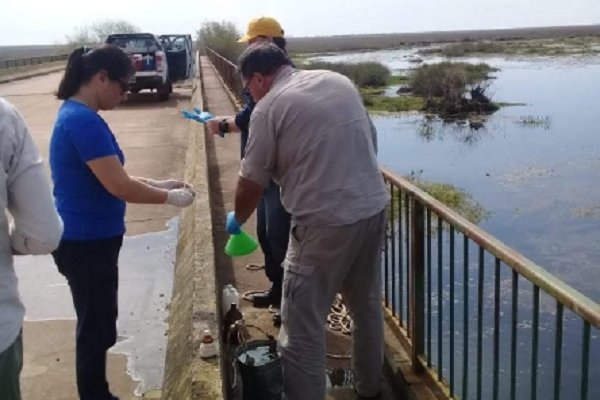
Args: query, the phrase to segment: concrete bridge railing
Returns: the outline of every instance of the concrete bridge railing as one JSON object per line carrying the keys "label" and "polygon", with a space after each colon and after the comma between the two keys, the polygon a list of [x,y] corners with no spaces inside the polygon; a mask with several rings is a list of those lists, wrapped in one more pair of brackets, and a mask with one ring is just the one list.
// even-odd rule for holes
{"label": "concrete bridge railing", "polygon": [[[199,357],[198,352],[204,329],[209,328],[216,342],[219,343],[219,332],[220,314],[217,307],[217,283],[213,234],[209,190],[210,190],[204,126],[190,121],[188,136],[188,149],[186,154],[184,179],[192,184],[196,192],[196,199],[193,205],[182,210],[174,276],[173,295],[170,308],[168,338],[162,396],[162,400],[215,400],[224,399],[223,358],[220,356],[206,360]],[[194,82],[191,104],[201,108],[203,103],[201,80],[197,77]],[[196,65],[200,66],[198,57]]]}
{"label": "concrete bridge railing", "polygon": [[46,63],[60,61],[64,61],[68,59],[69,54],[58,54],[56,55],[40,56],[9,59],[0,60],[0,69],[4,69],[15,68],[26,66],[35,65]]}

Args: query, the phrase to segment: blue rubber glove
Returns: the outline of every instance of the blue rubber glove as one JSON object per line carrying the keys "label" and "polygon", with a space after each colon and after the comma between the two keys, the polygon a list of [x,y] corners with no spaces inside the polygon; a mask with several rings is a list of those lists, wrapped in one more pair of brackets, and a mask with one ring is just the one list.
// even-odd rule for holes
{"label": "blue rubber glove", "polygon": [[209,120],[214,118],[214,117],[210,112],[202,111],[201,111],[197,108],[193,108],[194,112],[198,115],[199,119],[203,122],[205,122]]}
{"label": "blue rubber glove", "polygon": [[241,231],[241,226],[242,226],[237,220],[235,216],[235,212],[234,211],[230,211],[227,215],[226,222],[226,230],[229,234],[234,235],[239,234]]}
{"label": "blue rubber glove", "polygon": [[214,118],[214,117],[211,113],[202,111],[197,108],[194,108],[193,111],[185,111],[187,110],[182,111],[182,116],[185,118],[189,119],[194,120],[200,123],[204,123],[210,119]]}

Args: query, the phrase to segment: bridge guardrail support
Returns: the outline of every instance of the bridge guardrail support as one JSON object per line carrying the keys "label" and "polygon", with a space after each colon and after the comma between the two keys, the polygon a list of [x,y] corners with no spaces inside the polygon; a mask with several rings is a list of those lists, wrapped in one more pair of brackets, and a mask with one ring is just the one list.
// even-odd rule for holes
{"label": "bridge guardrail support", "polygon": [[412,201],[411,197],[411,214],[410,219],[411,226],[410,249],[411,265],[410,288],[410,308],[413,312],[411,314],[410,333],[412,341],[411,355],[413,370],[418,373],[424,371],[419,357],[424,354],[424,345],[425,313],[424,301],[425,297],[425,261],[424,256],[425,246],[424,239],[425,235],[424,228],[424,206],[418,202]]}
{"label": "bridge guardrail support", "polygon": [[55,54],[57,55],[29,57],[9,59],[0,60],[0,69],[4,69],[15,68],[24,66],[41,64],[43,63],[50,62],[67,60],[69,54]]}

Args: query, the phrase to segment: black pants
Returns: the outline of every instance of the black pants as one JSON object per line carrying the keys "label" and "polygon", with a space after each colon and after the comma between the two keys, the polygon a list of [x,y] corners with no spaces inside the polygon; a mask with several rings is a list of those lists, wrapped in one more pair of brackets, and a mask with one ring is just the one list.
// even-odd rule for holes
{"label": "black pants", "polygon": [[288,244],[290,225],[290,214],[286,211],[281,202],[279,185],[278,187],[272,180],[269,185],[264,191],[257,208],[257,234],[260,246],[265,258],[265,271],[267,276],[272,283],[272,290],[276,296],[280,296],[281,292],[283,277],[283,271],[282,262],[284,261]]}
{"label": "black pants", "polygon": [[116,323],[118,311],[118,258],[123,239],[122,235],[114,238],[97,240],[81,241],[63,240],[53,256],[59,272],[67,278],[71,291],[77,317],[76,336],[76,372],[78,392],[81,400],[105,400],[112,399],[106,378],[106,351],[116,343]]}

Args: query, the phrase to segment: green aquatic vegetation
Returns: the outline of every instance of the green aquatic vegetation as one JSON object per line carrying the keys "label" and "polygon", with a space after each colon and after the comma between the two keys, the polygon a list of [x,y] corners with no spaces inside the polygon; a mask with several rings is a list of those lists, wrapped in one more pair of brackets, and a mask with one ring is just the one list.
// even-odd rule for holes
{"label": "green aquatic vegetation", "polygon": [[472,43],[470,42],[453,45],[446,47],[441,50],[441,54],[447,57],[460,57],[464,56],[468,54],[479,53],[498,53],[502,52],[503,47],[500,43],[492,42],[486,42],[476,42]]}
{"label": "green aquatic vegetation", "polygon": [[396,112],[420,110],[423,109],[424,103],[422,98],[414,96],[402,96],[394,97],[384,96],[385,89],[387,86],[407,83],[411,79],[407,76],[391,75],[390,70],[382,64],[376,62],[354,63],[307,62],[300,58],[296,58],[295,62],[298,68],[305,69],[326,69],[338,72],[350,78],[358,87],[364,103],[370,112]]}
{"label": "green aquatic vegetation", "polygon": [[385,87],[367,87],[363,88],[358,89],[363,97],[368,96],[378,96],[383,95],[385,91]]}
{"label": "green aquatic vegetation", "polygon": [[361,91],[364,103],[370,112],[394,112],[415,111],[419,111],[423,109],[425,104],[423,97],[404,95],[392,97],[374,94],[369,94]]}
{"label": "green aquatic vegetation", "polygon": [[445,61],[437,64],[426,64],[418,67],[411,72],[409,83],[415,94],[421,95],[427,97],[443,97],[455,92],[457,96],[462,94],[471,87],[490,79],[489,74],[499,70],[484,63],[473,64],[464,62],[449,62]]}
{"label": "green aquatic vegetation", "polygon": [[388,78],[387,85],[391,85],[406,84],[410,81],[410,77],[406,75],[392,75]]}
{"label": "green aquatic vegetation", "polygon": [[[452,209],[474,224],[478,224],[491,216],[491,212],[485,209],[481,204],[474,200],[471,194],[462,189],[450,184],[435,182],[430,182],[423,180],[416,173],[405,177],[418,187],[448,207]],[[405,209],[406,205],[405,200],[405,196],[395,190],[391,204],[394,208],[394,217],[399,220],[401,214],[405,217],[406,213]],[[402,214],[398,211],[402,209]],[[388,213],[391,213],[389,208]]]}
{"label": "green aquatic vegetation", "polygon": [[515,102],[514,103],[510,102],[494,102],[493,104],[497,106],[499,108],[505,107],[522,106],[527,106],[527,103]]}
{"label": "green aquatic vegetation", "polygon": [[347,63],[340,62],[336,63],[316,61],[315,62],[303,63],[297,66],[302,69],[325,69],[334,71],[344,75],[351,79],[358,87],[377,87],[386,85],[391,74],[390,70],[386,66],[381,63],[377,62]]}
{"label": "green aquatic vegetation", "polygon": [[551,120],[550,116],[545,116],[523,115],[525,116],[520,116],[516,122],[519,125],[529,127],[541,127],[547,129],[549,129],[551,125]]}
{"label": "green aquatic vegetation", "polygon": [[478,223],[490,217],[490,212],[484,209],[482,205],[475,201],[469,193],[450,184],[430,182],[416,181],[415,184],[441,202],[456,211],[471,222]]}
{"label": "green aquatic vegetation", "polygon": [[[498,70],[486,64],[454,63],[445,62],[433,65],[424,65],[416,69],[408,75],[392,75],[387,67],[379,63],[350,63],[306,62],[300,58],[295,60],[298,68],[307,69],[328,69],[344,74],[354,81],[359,88],[364,103],[370,112],[393,113],[399,112],[427,110],[444,112],[448,110],[445,97],[454,94],[449,101],[453,106],[461,102],[460,109],[465,107],[464,95],[468,89],[471,93],[471,98],[467,101],[475,104],[469,111],[489,111],[490,106],[494,111],[497,107],[483,97],[485,87],[477,84],[490,78],[489,74]],[[403,85],[414,93],[410,93],[397,96],[384,96],[385,88],[392,85]]]}
{"label": "green aquatic vegetation", "polygon": [[386,86],[408,84],[410,77],[401,75],[391,75],[388,80],[385,86],[369,87],[359,88],[365,105],[371,112],[390,112],[419,111],[423,109],[424,105],[424,101],[421,97],[409,95],[391,96],[384,96]]}
{"label": "green aquatic vegetation", "polygon": [[446,61],[441,63],[420,65],[411,72],[409,85],[414,95],[425,99],[424,110],[438,114],[444,118],[456,117],[470,113],[488,113],[496,111],[497,107],[492,103],[487,93],[488,81],[491,73],[498,70],[484,63],[474,64],[462,62],[450,62]]}
{"label": "green aquatic vegetation", "polygon": [[433,54],[442,55],[446,57],[462,57],[480,54],[501,54],[535,56],[553,56],[583,54],[596,54],[600,53],[600,36],[581,36],[575,37],[544,39],[499,40],[488,40],[473,42],[463,42],[421,50],[420,54]]}

